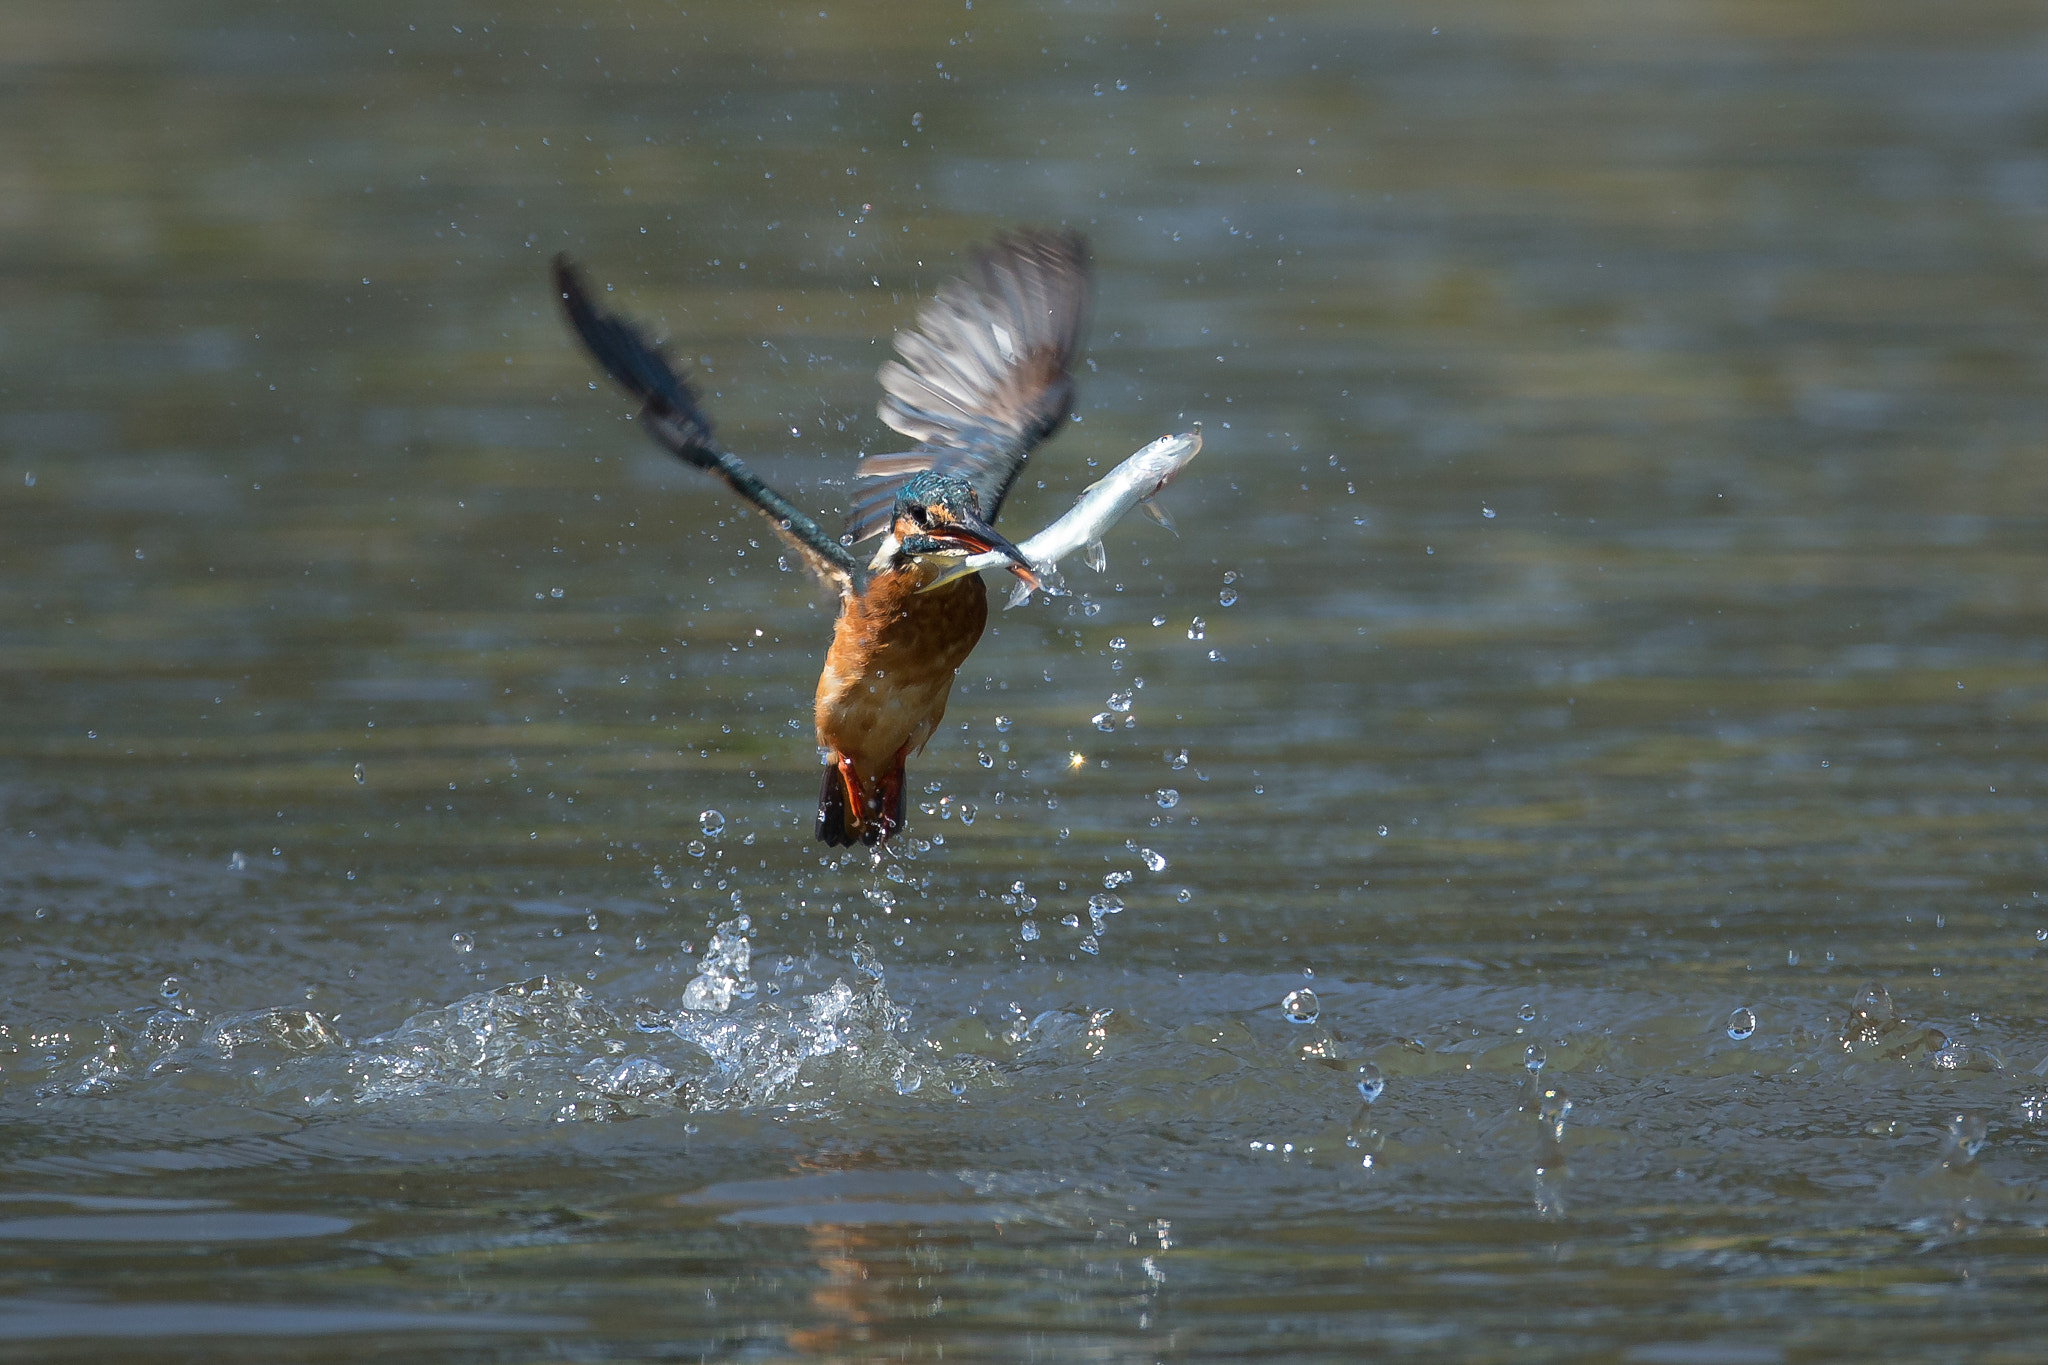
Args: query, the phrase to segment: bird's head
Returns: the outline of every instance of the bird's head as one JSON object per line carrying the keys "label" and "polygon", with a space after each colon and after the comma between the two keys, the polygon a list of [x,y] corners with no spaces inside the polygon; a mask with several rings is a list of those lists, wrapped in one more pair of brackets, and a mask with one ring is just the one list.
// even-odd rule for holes
{"label": "bird's head", "polygon": [[996,551],[1010,561],[1005,567],[1032,588],[1038,586],[1037,574],[1020,550],[989,525],[980,512],[978,495],[967,481],[953,475],[929,471],[915,475],[897,492],[890,529],[876,558],[878,565],[900,563],[909,558],[959,558]]}

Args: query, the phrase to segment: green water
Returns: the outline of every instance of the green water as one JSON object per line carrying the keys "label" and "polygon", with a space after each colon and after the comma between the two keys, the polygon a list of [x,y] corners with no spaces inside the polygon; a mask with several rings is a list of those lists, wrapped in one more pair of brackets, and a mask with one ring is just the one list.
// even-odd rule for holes
{"label": "green water", "polygon": [[[2048,26],[2027,6],[847,4],[813,5],[39,6],[11,17],[0,92],[0,1359],[221,1361],[1491,1359],[1673,1363],[2032,1359],[2045,1330],[2047,791],[2048,108],[2038,77]],[[1072,596],[1001,614],[962,674],[893,858],[822,858],[808,705],[831,615],[756,520],[645,442],[553,316],[544,262],[564,249],[696,368],[725,440],[807,505],[834,512],[855,450],[887,450],[872,371],[970,243],[1014,223],[1071,224],[1093,241],[1098,289],[1078,412],[1005,511],[1025,535],[1143,441],[1201,420],[1206,449],[1164,497],[1179,537],[1131,517]],[[715,932],[745,914],[751,963],[725,1012],[681,1008]]]}

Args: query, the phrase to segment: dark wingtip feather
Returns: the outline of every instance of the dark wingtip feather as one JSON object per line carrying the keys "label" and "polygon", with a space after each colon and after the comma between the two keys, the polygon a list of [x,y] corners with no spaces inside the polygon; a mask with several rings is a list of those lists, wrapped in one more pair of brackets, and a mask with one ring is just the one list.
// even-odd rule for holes
{"label": "dark wingtip feather", "polygon": [[684,420],[708,446],[711,429],[690,387],[661,353],[638,329],[618,316],[599,312],[576,266],[564,252],[552,258],[552,277],[567,319],[587,351],[617,384],[661,413],[671,413]]}

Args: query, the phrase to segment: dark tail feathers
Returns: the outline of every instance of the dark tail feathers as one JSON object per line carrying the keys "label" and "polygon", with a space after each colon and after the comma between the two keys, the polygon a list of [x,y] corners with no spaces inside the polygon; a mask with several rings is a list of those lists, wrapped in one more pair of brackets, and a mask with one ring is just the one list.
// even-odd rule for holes
{"label": "dark tail feathers", "polygon": [[860,841],[861,832],[858,823],[849,823],[850,812],[845,783],[836,765],[828,765],[823,771],[816,826],[816,837],[830,847],[850,846]]}

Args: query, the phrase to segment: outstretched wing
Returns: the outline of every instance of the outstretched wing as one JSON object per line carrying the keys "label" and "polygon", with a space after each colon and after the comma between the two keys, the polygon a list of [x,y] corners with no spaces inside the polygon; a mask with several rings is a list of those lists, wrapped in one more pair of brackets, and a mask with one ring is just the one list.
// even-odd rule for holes
{"label": "outstretched wing", "polygon": [[635,326],[614,314],[599,313],[573,264],[563,254],[553,260],[553,279],[569,323],[589,353],[621,387],[644,403],[640,415],[650,437],[679,458],[717,477],[764,516],[816,577],[845,593],[858,590],[864,574],[854,557],[810,518],[751,472],[738,458],[717,448],[695,391]]}
{"label": "outstretched wing", "polygon": [[886,529],[896,492],[914,473],[931,470],[958,475],[975,487],[983,517],[992,522],[1029,453],[1065,421],[1075,395],[1071,368],[1088,302],[1089,282],[1086,241],[1076,232],[1033,231],[1003,236],[976,253],[967,278],[949,281],[919,313],[917,328],[895,338],[900,360],[888,361],[877,374],[885,394],[877,411],[886,425],[920,443],[914,452],[865,458],[855,474],[868,482],[857,489],[847,523],[856,542]]}

